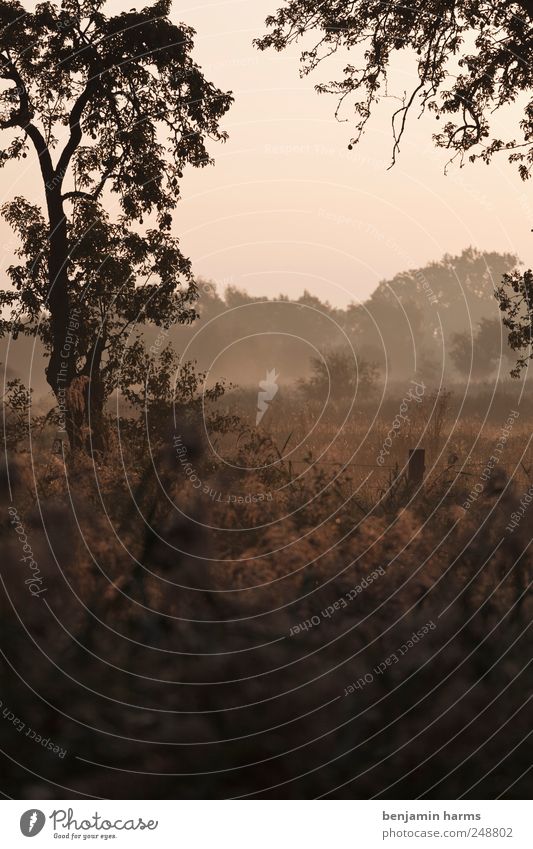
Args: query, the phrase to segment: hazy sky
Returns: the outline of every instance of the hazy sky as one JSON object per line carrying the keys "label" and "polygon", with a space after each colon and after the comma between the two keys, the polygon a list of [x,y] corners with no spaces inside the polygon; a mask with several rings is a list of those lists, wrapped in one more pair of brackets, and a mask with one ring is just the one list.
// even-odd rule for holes
{"label": "hazy sky", "polygon": [[[430,134],[438,126],[430,116],[417,123],[413,115],[396,168],[389,171],[391,148],[390,118],[395,102],[383,100],[361,144],[351,152],[347,150],[352,125],[334,121],[335,98],[315,94],[313,84],[321,78],[338,76],[340,65],[334,56],[318,77],[299,79],[298,51],[261,53],[252,46],[252,39],[264,32],[264,17],[277,8],[278,0],[231,0],[227,2],[196,1],[174,4],[174,17],[196,27],[196,58],[217,86],[235,91],[235,104],[222,123],[231,136],[226,145],[213,145],[215,167],[186,171],[175,225],[185,253],[193,259],[195,272],[218,281],[221,287],[230,283],[256,294],[296,296],[306,289],[339,305],[366,298],[380,280],[472,245],[485,249],[515,252],[529,265],[533,251],[533,190],[502,157],[491,165],[453,166],[448,176],[443,175],[447,155],[433,147]],[[30,167],[27,160],[4,174],[2,199],[28,192]],[[413,65],[407,57],[394,76],[394,91],[400,94],[413,83]],[[5,257],[10,243],[7,225],[1,223]],[[133,0],[109,4],[117,10],[134,6]]]}
{"label": "hazy sky", "polygon": [[[447,178],[443,172],[448,156],[432,146],[431,133],[438,127],[433,118],[411,122],[398,164],[388,172],[391,150],[390,116],[395,104],[384,100],[362,143],[351,152],[347,150],[352,125],[334,121],[335,99],[312,90],[317,79],[299,79],[298,53],[257,52],[251,40],[264,31],[263,19],[279,5],[278,0],[233,0],[223,3],[198,0],[190,4],[175,4],[176,14],[197,28],[196,55],[217,85],[234,90],[236,102],[224,123],[231,136],[228,144],[216,151],[216,167],[186,176],[178,219],[184,247],[193,258],[196,272],[246,288],[251,292],[274,294],[282,291],[294,295],[306,288],[336,303],[365,298],[380,280],[408,267],[417,267],[448,252],[456,253],[471,244],[484,249],[516,252],[528,264],[533,250],[533,187],[521,182],[515,169],[501,157],[488,166],[453,167]],[[407,58],[395,77],[395,92],[401,94],[413,81],[413,65]],[[327,64],[333,78],[340,66],[334,56]]]}

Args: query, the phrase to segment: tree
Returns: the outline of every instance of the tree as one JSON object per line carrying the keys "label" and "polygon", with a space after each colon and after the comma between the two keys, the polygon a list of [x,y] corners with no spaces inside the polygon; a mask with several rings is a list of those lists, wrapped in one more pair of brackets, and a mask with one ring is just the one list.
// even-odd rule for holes
{"label": "tree", "polygon": [[533,270],[528,270],[523,273],[516,271],[505,275],[502,284],[497,290],[496,295],[499,301],[501,311],[504,313],[503,324],[509,330],[508,341],[510,349],[523,352],[518,358],[514,367],[511,372],[512,377],[518,378],[522,370],[533,357]]}
{"label": "tree", "polygon": [[476,334],[464,332],[453,334],[450,355],[454,364],[463,377],[475,380],[481,380],[490,376],[498,367],[502,359],[512,359],[512,354],[510,348],[506,346],[502,333],[502,323],[497,319],[482,318],[478,324]]}
{"label": "tree", "polygon": [[354,352],[345,351],[339,348],[330,348],[323,351],[323,356],[311,358],[311,376],[307,379],[301,379],[298,384],[308,399],[319,401],[323,403],[329,399],[333,402],[348,398],[355,398],[358,391],[365,398],[373,391],[378,378],[378,370],[375,365],[364,360],[356,360]]}
{"label": "tree", "polygon": [[[0,127],[9,135],[0,155],[0,164],[27,157],[29,149],[37,156],[45,200],[44,211],[20,197],[5,205],[2,211],[21,239],[20,263],[8,268],[13,288],[0,293],[0,304],[11,313],[0,321],[0,331],[40,336],[49,355],[46,376],[61,409],[71,445],[103,447],[103,408],[109,393],[120,385],[121,358],[128,335],[133,334],[133,347],[142,358],[142,322],[152,322],[161,327],[194,320],[196,291],[189,263],[171,232],[172,214],[179,198],[179,182],[187,163],[199,168],[212,162],[206,146],[208,139],[225,140],[218,124],[233,100],[207,80],[191,57],[194,30],[169,20],[170,0],[159,0],[145,9],[107,16],[103,10],[103,0],[62,0],[61,6],[47,1],[28,11],[16,0],[1,0],[0,5],[0,74],[6,85],[0,96]],[[119,211],[114,221],[102,208],[102,198],[117,195]],[[151,226],[141,227],[147,217]]]}
{"label": "tree", "polygon": [[[517,163],[522,180],[530,176],[533,166],[533,0],[404,0],[400,3],[384,0],[288,0],[284,6],[267,19],[268,33],[255,42],[261,50],[271,47],[281,50],[311,34],[317,37],[311,47],[303,50],[301,57],[303,76],[313,71],[324,61],[343,50],[355,55],[353,61],[345,61],[341,78],[316,86],[318,92],[332,93],[338,97],[337,118],[343,117],[343,107],[352,100],[355,129],[349,144],[349,149],[360,140],[377,100],[389,94],[389,73],[394,55],[401,51],[411,51],[418,78],[411,91],[404,93],[392,117],[393,146],[392,163],[396,160],[409,115],[415,107],[420,114],[428,110],[443,126],[433,135],[436,144],[449,150],[453,159],[490,162],[494,154],[505,150],[511,162]],[[514,103],[523,94],[529,95],[520,120],[509,122],[510,136],[502,138],[492,132],[491,119],[495,111]],[[524,325],[516,325],[513,315],[507,315],[514,349],[528,345],[533,321],[533,311],[528,300]],[[497,294],[502,312],[508,311],[514,284],[526,295],[529,279],[519,274],[504,275],[502,287]],[[529,358],[528,354],[519,360],[515,376]]]}

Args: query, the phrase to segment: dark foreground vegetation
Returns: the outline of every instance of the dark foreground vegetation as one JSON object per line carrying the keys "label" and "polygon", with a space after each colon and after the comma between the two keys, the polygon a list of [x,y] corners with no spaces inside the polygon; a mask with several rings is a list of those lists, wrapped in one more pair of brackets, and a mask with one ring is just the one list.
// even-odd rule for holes
{"label": "dark foreground vegetation", "polygon": [[[519,798],[526,794],[530,764],[531,553],[529,547],[529,429],[513,402],[489,425],[474,417],[456,424],[453,409],[428,390],[408,431],[401,432],[383,469],[374,460],[391,423],[388,411],[375,423],[365,455],[353,454],[364,439],[354,420],[342,430],[334,416],[322,421],[319,435],[305,437],[313,418],[297,420],[299,405],[282,398],[268,411],[270,431],[246,425],[246,405],[241,397],[241,418],[214,402],[205,440],[203,418],[176,424],[170,416],[147,421],[148,447],[140,453],[136,432],[114,429],[115,448],[104,459],[81,452],[51,453],[55,431],[48,426],[33,434],[32,451],[23,438],[16,442],[4,471],[2,623],[2,713],[3,786],[13,797],[210,798],[246,796],[272,797]],[[418,492],[405,477],[406,448],[419,443],[428,446],[426,484]]]}

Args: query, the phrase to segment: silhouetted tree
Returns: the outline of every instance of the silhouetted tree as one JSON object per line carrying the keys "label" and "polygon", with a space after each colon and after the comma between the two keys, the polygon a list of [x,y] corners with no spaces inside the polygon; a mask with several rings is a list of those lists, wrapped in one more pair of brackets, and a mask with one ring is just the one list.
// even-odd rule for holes
{"label": "silhouetted tree", "polygon": [[518,378],[522,370],[533,357],[532,343],[533,339],[533,270],[528,270],[523,273],[518,271],[505,275],[502,285],[498,289],[496,294],[499,301],[501,311],[504,313],[503,323],[509,331],[508,340],[511,350],[524,352],[518,358],[515,366],[511,372],[511,376]]}
{"label": "silhouetted tree", "polygon": [[[170,0],[160,0],[141,10],[106,16],[102,0],[65,0],[59,5],[45,1],[29,12],[16,0],[0,2],[0,75],[6,84],[0,95],[0,128],[6,131],[6,144],[0,152],[0,164],[26,157],[29,148],[38,158],[45,202],[44,210],[19,197],[4,206],[4,214],[21,239],[20,263],[8,269],[13,288],[0,294],[4,314],[0,330],[40,336],[49,355],[47,380],[62,408],[71,445],[103,447],[103,406],[110,391],[120,385],[120,364],[127,336],[133,332],[134,346],[141,359],[144,350],[139,326],[146,321],[167,328],[173,323],[193,321],[196,291],[189,263],[171,234],[172,214],[179,197],[179,183],[185,165],[203,166],[211,162],[206,146],[207,139],[225,140],[218,123],[233,99],[209,83],[191,57],[194,30],[169,20]],[[106,192],[117,195],[118,216],[113,221],[101,205]],[[151,226],[142,231],[141,225],[148,215]]]}

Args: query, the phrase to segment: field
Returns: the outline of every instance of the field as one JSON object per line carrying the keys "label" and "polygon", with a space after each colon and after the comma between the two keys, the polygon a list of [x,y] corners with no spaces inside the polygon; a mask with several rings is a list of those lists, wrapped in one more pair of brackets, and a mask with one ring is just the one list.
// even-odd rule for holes
{"label": "field", "polygon": [[[5,780],[17,797],[64,798],[66,788],[75,795],[118,798],[335,797],[519,798],[524,796],[530,762],[526,657],[531,657],[531,559],[527,534],[531,481],[530,409],[512,385],[492,394],[438,391],[426,385],[404,404],[408,384],[356,403],[342,398],[325,411],[288,386],[271,403],[259,427],[253,427],[257,395],[246,390],[225,395],[207,417],[148,422],[142,447],[121,424],[113,424],[115,449],[104,460],[63,450],[50,423],[13,445],[3,481],[10,491],[3,529],[8,564],[4,579],[4,656],[10,670],[4,683],[0,735],[9,766]],[[414,482],[406,464],[409,448],[426,449],[424,482]],[[386,446],[395,418],[402,408],[404,417]]]}

